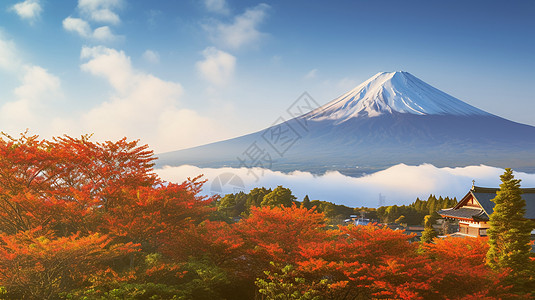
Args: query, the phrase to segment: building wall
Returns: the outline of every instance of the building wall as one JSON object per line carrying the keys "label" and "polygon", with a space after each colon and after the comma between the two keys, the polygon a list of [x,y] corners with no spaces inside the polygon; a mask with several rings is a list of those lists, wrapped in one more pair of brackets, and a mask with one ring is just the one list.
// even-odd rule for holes
{"label": "building wall", "polygon": [[469,226],[468,229],[468,235],[473,236],[478,236],[479,234],[479,228],[477,228]]}
{"label": "building wall", "polygon": [[464,234],[468,234],[468,225],[466,224],[459,224],[459,232]]}
{"label": "building wall", "polygon": [[481,236],[486,236],[486,229],[488,228],[480,228],[480,226],[473,226],[473,224],[466,224],[460,223],[459,226],[459,232],[465,234],[476,237]]}

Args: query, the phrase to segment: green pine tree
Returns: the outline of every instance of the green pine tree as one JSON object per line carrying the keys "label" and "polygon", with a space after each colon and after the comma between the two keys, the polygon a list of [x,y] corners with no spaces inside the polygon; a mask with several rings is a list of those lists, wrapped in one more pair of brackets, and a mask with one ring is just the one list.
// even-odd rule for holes
{"label": "green pine tree", "polygon": [[415,210],[419,212],[422,211],[423,201],[422,201],[418,198],[417,198],[414,204],[414,206]]}
{"label": "green pine tree", "polygon": [[438,201],[434,195],[431,195],[428,200],[427,206],[429,214],[433,214],[432,213],[437,211],[437,201]]}
{"label": "green pine tree", "polygon": [[311,209],[312,207],[312,205],[308,196],[309,195],[305,195],[305,196],[301,204],[301,208]]}
{"label": "green pine tree", "polygon": [[432,242],[435,237],[437,237],[437,235],[436,231],[432,228],[433,223],[433,219],[430,215],[426,215],[424,219],[424,230],[422,233],[421,240],[420,240],[422,244],[424,243],[428,243]]}
{"label": "green pine tree", "polygon": [[510,168],[506,168],[504,174],[500,176],[502,183],[496,197],[492,200],[495,204],[494,211],[490,217],[490,227],[487,231],[490,248],[487,254],[487,264],[494,269],[511,269],[511,276],[528,275],[530,263],[530,233],[532,229],[530,221],[524,218],[526,210],[525,203],[521,196],[522,192],[520,188],[520,180],[514,178],[513,172]]}

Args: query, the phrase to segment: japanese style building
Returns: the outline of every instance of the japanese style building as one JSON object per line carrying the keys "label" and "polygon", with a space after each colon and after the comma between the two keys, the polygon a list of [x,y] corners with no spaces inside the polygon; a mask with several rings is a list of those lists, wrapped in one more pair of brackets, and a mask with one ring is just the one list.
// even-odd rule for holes
{"label": "japanese style building", "polygon": [[[475,237],[487,235],[486,230],[490,227],[489,222],[489,218],[493,211],[495,203],[490,200],[494,198],[499,188],[488,188],[473,186],[457,205],[452,208],[444,209],[437,212],[445,219],[459,220],[459,233],[463,235],[471,236]],[[526,202],[526,211],[525,218],[535,220],[535,188],[522,188],[522,197]]]}

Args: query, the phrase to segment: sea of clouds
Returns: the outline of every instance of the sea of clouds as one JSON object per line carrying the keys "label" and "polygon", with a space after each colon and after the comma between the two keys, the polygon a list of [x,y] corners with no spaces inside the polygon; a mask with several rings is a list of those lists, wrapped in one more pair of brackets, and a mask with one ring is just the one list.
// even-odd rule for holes
{"label": "sea of clouds", "polygon": [[[247,192],[256,187],[276,188],[279,184],[290,189],[299,201],[307,194],[311,200],[323,200],[354,207],[377,207],[381,204],[386,205],[402,205],[412,203],[416,198],[425,199],[431,194],[446,197],[455,197],[459,200],[468,192],[474,179],[477,186],[490,187],[498,187],[500,183],[500,175],[504,173],[503,169],[483,165],[452,168],[439,168],[429,164],[414,166],[400,164],[378,172],[358,178],[343,175],[336,171],[328,172],[319,176],[306,172],[296,171],[289,173],[285,173],[262,169],[232,168],[203,168],[187,165],[157,169],[156,173],[165,181],[180,183],[188,178],[203,174],[203,178],[208,180],[203,189],[203,195],[226,194],[242,191]],[[521,187],[535,187],[535,174],[515,172],[515,178],[522,179]]]}

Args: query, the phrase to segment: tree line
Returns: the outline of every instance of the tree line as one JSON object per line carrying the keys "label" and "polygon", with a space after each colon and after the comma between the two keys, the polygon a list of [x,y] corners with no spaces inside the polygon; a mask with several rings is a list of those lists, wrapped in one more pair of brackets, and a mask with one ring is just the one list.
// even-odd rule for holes
{"label": "tree line", "polygon": [[401,223],[411,225],[424,225],[424,217],[431,214],[432,222],[441,217],[436,213],[441,209],[452,207],[457,204],[456,198],[452,198],[439,196],[438,198],[434,195],[430,195],[427,200],[421,200],[418,198],[412,203],[408,205],[402,205],[382,206],[378,208],[359,207],[350,207],[320,200],[311,200],[307,194],[302,201],[298,201],[290,189],[280,186],[273,189],[263,187],[252,189],[249,193],[241,192],[224,195],[221,199],[215,202],[220,217],[235,220],[248,216],[252,207],[275,206],[281,206],[289,207],[294,204],[300,207],[310,209],[314,208],[316,211],[324,214],[331,225],[337,225],[341,224],[352,215],[369,219],[376,222],[383,223]]}
{"label": "tree line", "polygon": [[457,204],[456,198],[452,198],[439,196],[439,198],[433,195],[430,195],[427,200],[421,200],[418,198],[412,203],[408,205],[397,206],[397,205],[379,207],[376,211],[377,213],[377,218],[386,223],[391,223],[395,222],[400,223],[405,223],[409,225],[424,225],[424,217],[431,214],[431,218],[435,220],[441,217],[436,213],[441,209],[450,208]]}

